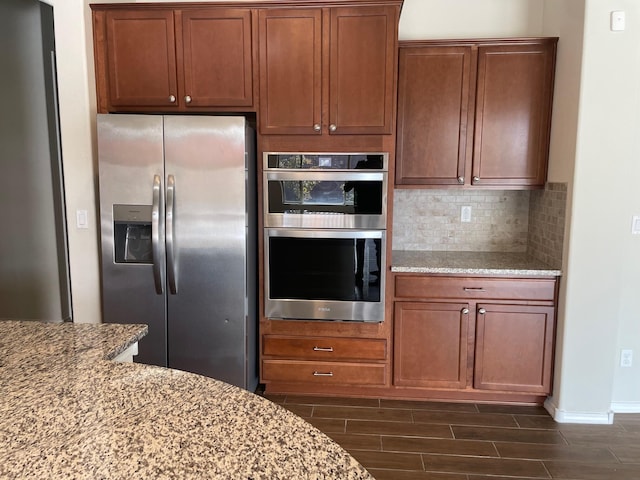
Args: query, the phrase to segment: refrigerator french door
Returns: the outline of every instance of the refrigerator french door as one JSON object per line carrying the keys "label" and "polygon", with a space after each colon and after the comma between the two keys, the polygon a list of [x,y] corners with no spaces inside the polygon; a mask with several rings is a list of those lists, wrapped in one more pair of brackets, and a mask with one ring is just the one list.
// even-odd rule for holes
{"label": "refrigerator french door", "polygon": [[149,325],[149,334],[140,341],[136,361],[198,373],[252,390],[257,385],[256,254],[254,133],[243,117],[128,115],[99,114],[97,118],[100,192],[103,320],[109,323],[145,323]]}

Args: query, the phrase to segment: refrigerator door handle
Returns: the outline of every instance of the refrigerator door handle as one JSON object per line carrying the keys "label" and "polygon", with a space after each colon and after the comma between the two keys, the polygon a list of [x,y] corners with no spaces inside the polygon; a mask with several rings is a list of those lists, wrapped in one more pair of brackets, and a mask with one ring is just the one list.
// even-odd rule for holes
{"label": "refrigerator door handle", "polygon": [[161,177],[158,175],[154,175],[153,184],[152,211],[152,244],[153,270],[155,290],[158,295],[162,295],[164,292],[163,281],[161,255],[162,254],[160,242],[160,231],[162,227],[161,222],[161,206],[162,200]]}
{"label": "refrigerator door handle", "polygon": [[174,175],[168,175],[167,180],[167,189],[166,198],[167,202],[166,211],[166,234],[167,256],[167,267],[169,290],[171,294],[177,294],[177,288],[176,261],[174,248],[175,240],[175,179]]}

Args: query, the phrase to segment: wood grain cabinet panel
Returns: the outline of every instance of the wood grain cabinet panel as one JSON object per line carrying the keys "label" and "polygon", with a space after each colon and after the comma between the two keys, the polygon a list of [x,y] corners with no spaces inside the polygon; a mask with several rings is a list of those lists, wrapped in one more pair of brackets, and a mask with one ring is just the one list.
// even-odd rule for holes
{"label": "wood grain cabinet panel", "polygon": [[413,276],[402,275],[396,276],[395,285],[396,297],[401,298],[482,299],[530,300],[545,301],[554,301],[556,280],[547,278],[527,278],[521,279],[481,277],[457,277],[418,275]]}
{"label": "wood grain cabinet panel", "polygon": [[524,39],[450,41],[400,41],[399,68],[396,182],[397,186],[468,186],[494,188],[541,188],[546,180],[557,38],[530,38]]}
{"label": "wood grain cabinet panel", "polygon": [[118,112],[163,112],[251,110],[254,103],[253,84],[253,53],[252,10],[248,8],[160,8],[156,5],[145,9],[141,6],[116,8],[112,5],[94,4],[93,11],[98,109],[99,113]]}
{"label": "wood grain cabinet panel", "polygon": [[322,89],[322,9],[267,9],[259,11],[260,92],[260,131],[264,134],[319,134],[322,115],[321,107]]}
{"label": "wood grain cabinet panel", "polygon": [[425,302],[419,303],[397,302],[395,306],[394,323],[394,385],[434,388],[465,388],[467,384],[467,346],[469,335],[469,311],[468,304],[456,303],[435,303]]}
{"label": "wood grain cabinet panel", "polygon": [[386,364],[380,364],[335,362],[323,362],[264,359],[262,363],[262,377],[265,382],[274,381],[300,383],[304,383],[312,385],[321,384],[330,385],[334,384],[353,385],[381,385],[385,384]]}
{"label": "wood grain cabinet panel", "polygon": [[178,96],[173,10],[112,10],[106,12],[106,64],[108,79],[109,102],[113,107],[174,106]]}
{"label": "wood grain cabinet panel", "polygon": [[262,351],[264,356],[270,356],[282,358],[289,358],[310,359],[330,361],[350,360],[357,361],[386,360],[386,339],[372,339],[325,337],[278,336],[274,335],[264,335]]}
{"label": "wood grain cabinet panel", "polygon": [[[251,11],[247,9],[207,9],[205,10],[187,10],[182,12],[182,63],[184,73],[184,107],[249,106],[253,105]],[[186,97],[191,98],[188,103]]]}
{"label": "wood grain cabinet panel", "polygon": [[473,130],[473,116],[469,109],[473,94],[471,90],[471,67],[472,53],[469,47],[453,46],[437,48],[401,48],[399,56],[399,83],[397,133],[397,154],[396,183],[402,185],[457,185],[465,181],[467,134],[471,137]]}
{"label": "wood grain cabinet panel", "polygon": [[551,393],[555,331],[555,304],[556,280],[549,278],[521,278],[465,277],[399,274],[395,277],[393,384],[397,387],[413,387],[425,390],[459,390],[478,395],[496,391],[507,397],[523,393],[543,396]]}
{"label": "wood grain cabinet panel", "polygon": [[547,394],[551,392],[551,382],[554,333],[554,308],[541,306],[506,305],[478,304],[476,334],[474,381],[474,387],[480,389],[534,392]]}
{"label": "wood grain cabinet panel", "polygon": [[393,112],[395,89],[396,49],[399,2],[389,2],[393,5],[291,9],[263,9],[259,13],[260,89],[260,134],[338,135],[343,134],[391,134],[393,129]]}

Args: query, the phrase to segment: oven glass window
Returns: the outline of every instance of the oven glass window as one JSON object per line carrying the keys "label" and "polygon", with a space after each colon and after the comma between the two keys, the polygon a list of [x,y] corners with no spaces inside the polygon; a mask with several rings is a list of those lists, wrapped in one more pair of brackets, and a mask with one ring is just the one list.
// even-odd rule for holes
{"label": "oven glass window", "polygon": [[380,215],[382,211],[382,194],[383,182],[376,180],[340,181],[291,180],[269,180],[267,185],[269,213],[332,213],[355,214],[371,214]]}
{"label": "oven glass window", "polygon": [[380,154],[273,154],[269,154],[267,158],[267,168],[274,169],[319,169],[354,170],[358,169],[373,170],[384,170],[384,155]]}
{"label": "oven glass window", "polygon": [[381,297],[380,288],[380,277],[381,239],[296,238],[292,237],[269,237],[269,277],[270,299],[354,301],[379,302]]}

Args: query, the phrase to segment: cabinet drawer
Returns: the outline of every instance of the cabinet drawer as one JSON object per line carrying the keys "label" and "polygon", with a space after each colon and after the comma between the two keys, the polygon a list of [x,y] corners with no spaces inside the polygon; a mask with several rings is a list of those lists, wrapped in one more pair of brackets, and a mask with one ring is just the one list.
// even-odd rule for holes
{"label": "cabinet drawer", "polygon": [[395,297],[400,298],[440,298],[445,299],[454,298],[475,299],[544,300],[553,301],[555,292],[555,279],[513,279],[474,277],[446,277],[424,276],[408,276],[398,275],[395,281]]}
{"label": "cabinet drawer", "polygon": [[386,359],[386,339],[361,339],[326,337],[305,337],[287,336],[265,335],[263,339],[263,355],[281,357],[315,360],[324,360],[328,361],[341,360],[368,361]]}
{"label": "cabinet drawer", "polygon": [[327,362],[320,362],[284,360],[262,360],[262,381],[297,382],[324,384],[382,385],[385,383],[386,366],[382,364]]}

